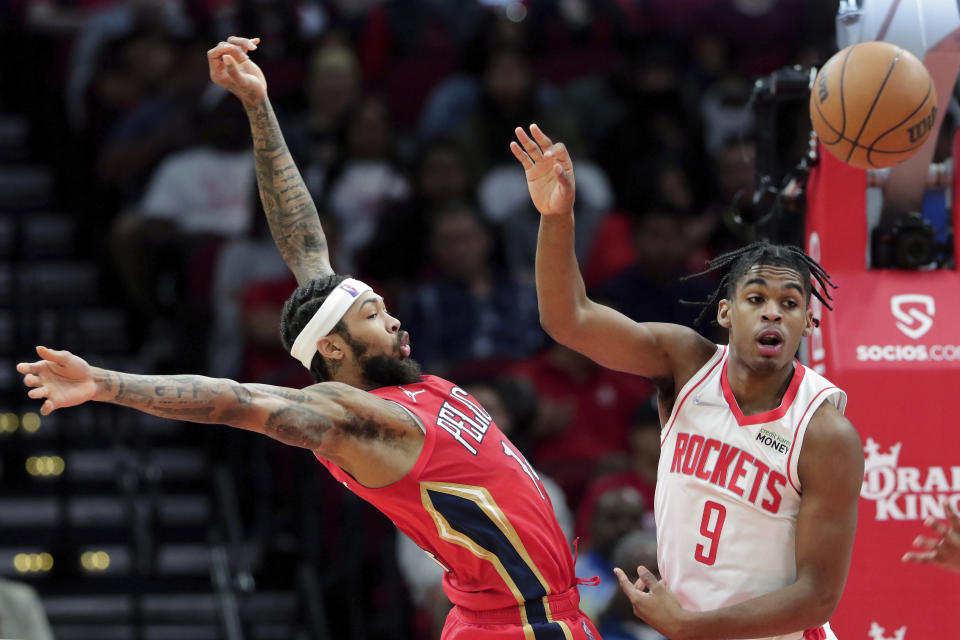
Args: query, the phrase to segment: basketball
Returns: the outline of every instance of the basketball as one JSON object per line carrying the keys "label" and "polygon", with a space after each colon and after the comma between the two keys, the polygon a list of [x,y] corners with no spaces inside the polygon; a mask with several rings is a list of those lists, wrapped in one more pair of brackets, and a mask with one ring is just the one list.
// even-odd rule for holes
{"label": "basketball", "polygon": [[823,146],[843,162],[862,169],[875,169],[893,166],[911,157],[926,141],[935,124],[937,99],[933,82],[924,64],[908,51],[890,43],[876,41],[855,44],[840,51],[830,58],[817,74],[810,98],[810,114],[813,126]]}

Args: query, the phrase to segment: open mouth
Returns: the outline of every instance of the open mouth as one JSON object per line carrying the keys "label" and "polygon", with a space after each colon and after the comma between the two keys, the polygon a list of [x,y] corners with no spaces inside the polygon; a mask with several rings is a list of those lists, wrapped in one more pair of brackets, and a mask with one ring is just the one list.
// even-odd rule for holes
{"label": "open mouth", "polygon": [[765,330],[758,335],[757,341],[761,355],[776,355],[782,347],[784,340],[782,334],[776,330]]}
{"label": "open mouth", "polygon": [[409,336],[408,332],[405,331],[401,333],[399,341],[399,350],[401,357],[405,358],[410,356],[411,350]]}

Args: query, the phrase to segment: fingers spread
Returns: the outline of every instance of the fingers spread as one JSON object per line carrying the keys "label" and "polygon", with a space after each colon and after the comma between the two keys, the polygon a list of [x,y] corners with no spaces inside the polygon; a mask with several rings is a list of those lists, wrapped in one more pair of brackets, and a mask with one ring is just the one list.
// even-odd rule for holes
{"label": "fingers spread", "polygon": [[908,552],[903,555],[901,559],[904,562],[928,563],[934,560],[936,553],[932,551],[928,551],[926,552]]}
{"label": "fingers spread", "polygon": [[638,566],[637,570],[638,574],[638,581],[643,583],[643,585],[650,589],[659,584],[659,582],[655,576],[644,566]]}
{"label": "fingers spread", "polygon": [[919,548],[931,549],[935,549],[939,544],[939,540],[922,536],[918,536],[913,542],[913,546]]}
{"label": "fingers spread", "polygon": [[534,163],[526,153],[521,149],[520,145],[513,141],[511,141],[509,147],[513,154],[521,163],[525,170],[533,167]]}
{"label": "fingers spread", "polygon": [[542,158],[542,150],[527,134],[521,127],[517,127],[514,132],[523,148],[534,162]]}
{"label": "fingers spread", "polygon": [[52,401],[48,399],[43,404],[41,407],[41,415],[49,415],[53,411],[54,411],[56,407]]}
{"label": "fingers spread", "polygon": [[33,371],[33,364],[24,362],[16,364],[16,369],[19,373],[23,374],[32,373]]}
{"label": "fingers spread", "polygon": [[553,144],[550,138],[540,129],[536,123],[530,125],[530,130],[533,137],[540,146],[541,148],[545,149],[549,147]]}
{"label": "fingers spread", "polygon": [[621,589],[626,596],[633,602],[643,596],[641,585],[632,583],[621,569],[615,567],[614,571],[619,583]]}
{"label": "fingers spread", "polygon": [[562,162],[569,162],[569,155],[564,143],[560,142],[549,146],[545,154],[546,157],[555,157]]}
{"label": "fingers spread", "polygon": [[614,568],[613,570],[617,578],[620,585],[626,593],[628,588],[634,587],[625,574],[622,570],[618,568]]}
{"label": "fingers spread", "polygon": [[47,397],[48,393],[48,389],[45,387],[40,387],[32,389],[28,392],[28,396],[33,399],[38,399]]}
{"label": "fingers spread", "polygon": [[932,529],[942,536],[946,534],[949,529],[947,525],[931,517],[924,521],[924,525]]}

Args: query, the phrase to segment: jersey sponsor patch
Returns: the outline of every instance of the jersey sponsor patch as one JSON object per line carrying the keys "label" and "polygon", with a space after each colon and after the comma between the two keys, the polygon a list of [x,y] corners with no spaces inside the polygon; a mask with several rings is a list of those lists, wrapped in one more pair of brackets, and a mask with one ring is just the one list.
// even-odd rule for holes
{"label": "jersey sponsor patch", "polygon": [[791,442],[782,436],[766,429],[761,428],[757,433],[756,440],[761,443],[779,453],[786,454],[790,448]]}

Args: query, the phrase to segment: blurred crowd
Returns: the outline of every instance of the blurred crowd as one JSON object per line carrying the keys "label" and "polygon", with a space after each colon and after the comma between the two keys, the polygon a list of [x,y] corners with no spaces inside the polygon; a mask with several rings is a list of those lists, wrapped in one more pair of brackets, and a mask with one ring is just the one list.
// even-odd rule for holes
{"label": "blurred crowd", "polygon": [[[29,112],[39,148],[55,166],[59,201],[82,217],[89,252],[99,257],[120,302],[128,307],[142,358],[156,372],[186,371],[291,386],[310,384],[309,374],[279,346],[280,307],[296,285],[273,246],[258,201],[248,125],[240,103],[209,82],[205,51],[230,34],[262,38],[253,58],[262,69],[285,136],[321,213],[335,269],[372,283],[410,332],[413,355],[427,371],[453,379],[477,396],[550,484],[556,509],[571,538],[579,537],[578,576],[603,576],[599,587],[583,587],[583,605],[608,639],[658,637],[635,622],[628,602],[618,597],[610,567],[656,566],[652,511],[659,444],[655,389],[648,381],[610,371],[549,340],[539,326],[533,271],[538,221],[520,167],[507,148],[515,127],[535,123],[572,150],[577,180],[576,248],[589,293],[636,320],[691,324],[700,310],[678,301],[704,299],[717,282],[678,279],[704,267],[704,259],[741,243],[729,203],[754,187],[753,115],[748,105],[753,79],[788,64],[816,64],[830,55],[836,2],[799,0],[94,0],[7,0],[4,106]],[[395,555],[417,613],[410,617],[421,638],[435,632],[446,610],[437,568],[400,541]],[[699,330],[722,341],[708,322]]]}

